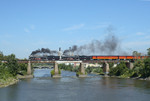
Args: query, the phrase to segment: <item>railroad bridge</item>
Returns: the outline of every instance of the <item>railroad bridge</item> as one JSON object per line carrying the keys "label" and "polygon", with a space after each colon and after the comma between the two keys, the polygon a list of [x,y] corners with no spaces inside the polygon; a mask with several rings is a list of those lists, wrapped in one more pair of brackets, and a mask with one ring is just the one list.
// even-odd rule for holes
{"label": "railroad bridge", "polygon": [[[121,60],[89,60],[75,61],[54,61],[56,60],[48,61],[34,61],[26,60],[28,61],[23,61],[19,60],[21,61],[18,60],[18,63],[28,63],[27,72],[28,75],[31,75],[32,70],[31,69],[31,64],[34,63],[53,63],[54,65],[54,71],[56,76],[58,76],[59,75],[58,64],[67,63],[72,63],[77,64],[75,63],[80,63],[80,67],[79,70],[84,76],[85,74],[85,65],[83,64],[88,63],[103,63],[103,72],[106,74],[110,73],[109,72],[109,63],[116,63],[116,64],[120,62],[121,62]],[[122,60],[125,62],[126,62],[127,67],[130,69],[134,68],[133,67],[133,63],[128,61],[129,60]]]}

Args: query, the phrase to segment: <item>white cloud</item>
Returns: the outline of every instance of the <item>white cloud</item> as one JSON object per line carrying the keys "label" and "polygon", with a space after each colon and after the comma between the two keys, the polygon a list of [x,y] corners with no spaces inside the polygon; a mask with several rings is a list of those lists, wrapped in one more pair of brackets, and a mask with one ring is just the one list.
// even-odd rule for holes
{"label": "white cloud", "polygon": [[145,36],[145,39],[150,39],[150,35],[146,35],[148,36]]}
{"label": "white cloud", "polygon": [[30,29],[34,30],[35,29],[35,25],[31,25],[30,28]]}
{"label": "white cloud", "polygon": [[95,29],[99,29],[103,28],[108,27],[108,24],[104,24],[102,25],[98,25],[90,28],[90,29],[95,30]]}
{"label": "white cloud", "polygon": [[24,28],[24,30],[26,33],[30,33],[31,31],[35,29],[35,25],[31,25],[27,28]]}
{"label": "white cloud", "polygon": [[145,35],[145,33],[141,32],[137,32],[136,35],[143,36],[141,35]]}
{"label": "white cloud", "polygon": [[25,28],[24,27],[24,31],[27,33],[31,32],[30,31],[29,29]]}
{"label": "white cloud", "polygon": [[125,46],[130,47],[138,47],[136,46],[141,47],[146,45],[150,45],[150,41],[149,40],[147,41],[141,41],[143,42],[139,41],[131,42],[125,43]]}
{"label": "white cloud", "polygon": [[139,38],[141,38],[144,39],[142,38],[146,39],[150,39],[150,35],[148,33],[138,32],[135,34],[141,37]]}
{"label": "white cloud", "polygon": [[80,25],[76,25],[66,28],[62,29],[65,31],[75,30],[83,28],[85,25],[83,24],[78,24]]}

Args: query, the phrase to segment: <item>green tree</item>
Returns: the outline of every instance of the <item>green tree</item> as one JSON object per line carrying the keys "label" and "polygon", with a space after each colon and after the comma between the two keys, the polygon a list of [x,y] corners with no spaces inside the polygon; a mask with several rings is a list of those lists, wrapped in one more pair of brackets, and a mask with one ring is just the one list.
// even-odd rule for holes
{"label": "green tree", "polygon": [[2,61],[4,56],[3,55],[3,54],[0,50],[0,61]]}
{"label": "green tree", "polygon": [[133,71],[132,69],[132,73],[131,77],[140,77],[142,75],[141,72],[141,71],[144,67],[144,60],[137,60],[136,62],[135,60]]}
{"label": "green tree", "polygon": [[149,57],[150,55],[150,48],[147,49],[148,53],[147,53]]}
{"label": "green tree", "polygon": [[132,55],[135,56],[141,56],[141,53],[136,52],[138,51],[133,51]]}
{"label": "green tree", "polygon": [[114,64],[115,63],[109,63],[109,67],[112,68],[113,68]]}
{"label": "green tree", "polygon": [[144,68],[142,68],[140,72],[141,72],[141,77],[144,77],[145,78],[150,76],[150,58],[146,59],[144,61]]}
{"label": "green tree", "polygon": [[7,64],[5,63],[0,63],[0,79],[6,80],[7,78],[12,77],[12,74],[10,73],[8,67],[7,69]]}
{"label": "green tree", "polygon": [[110,68],[110,70],[109,75],[111,76],[115,75],[113,76],[120,76],[124,74],[128,71],[129,71],[129,70],[124,62],[122,62],[118,65],[116,65],[118,66],[114,68]]}
{"label": "green tree", "polygon": [[22,75],[26,75],[27,71],[27,64],[23,63],[19,63],[18,66],[18,70],[17,68],[18,73]]}
{"label": "green tree", "polygon": [[93,69],[92,67],[89,67],[84,70],[88,73],[91,73]]}
{"label": "green tree", "polygon": [[98,68],[93,68],[92,72],[97,73],[103,74],[103,69],[100,67],[96,67]]}
{"label": "green tree", "polygon": [[8,55],[7,58],[7,67],[10,73],[14,76],[17,74],[18,70],[18,64],[14,54],[10,54],[12,55]]}

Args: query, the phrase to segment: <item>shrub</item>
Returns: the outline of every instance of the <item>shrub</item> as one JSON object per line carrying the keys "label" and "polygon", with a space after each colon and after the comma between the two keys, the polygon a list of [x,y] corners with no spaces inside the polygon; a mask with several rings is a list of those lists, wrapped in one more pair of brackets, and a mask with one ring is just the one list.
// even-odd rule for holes
{"label": "shrub", "polygon": [[93,69],[92,72],[97,73],[103,74],[103,69],[100,67]]}
{"label": "shrub", "polygon": [[58,74],[61,74],[61,70],[60,67],[58,72],[60,73]]}
{"label": "shrub", "polygon": [[128,70],[129,70],[124,62],[122,62],[118,65],[116,66],[118,67],[112,68],[110,70],[109,75],[111,76],[115,75],[113,76],[120,76],[126,73],[126,75]]}
{"label": "shrub", "polygon": [[145,78],[150,76],[150,58],[146,59],[144,61],[144,69],[143,67],[140,71],[141,75],[141,77],[144,77]]}
{"label": "shrub", "polygon": [[109,67],[112,68],[114,65],[114,63],[109,63]]}
{"label": "shrub", "polygon": [[77,72],[76,73],[77,76],[82,75],[84,74],[79,71]]}
{"label": "shrub", "polygon": [[[55,75],[55,73],[54,69],[52,70],[51,71],[51,75]],[[60,70],[59,68],[58,73],[61,74],[61,69]]]}
{"label": "shrub", "polygon": [[88,69],[87,67],[85,71],[88,73],[92,73],[90,72],[96,73],[103,74],[103,69],[100,67],[88,67]]}
{"label": "shrub", "polygon": [[89,67],[84,70],[88,73],[91,73],[93,69],[92,67]]}
{"label": "shrub", "polygon": [[51,71],[51,75],[55,75],[54,69],[52,70]]}

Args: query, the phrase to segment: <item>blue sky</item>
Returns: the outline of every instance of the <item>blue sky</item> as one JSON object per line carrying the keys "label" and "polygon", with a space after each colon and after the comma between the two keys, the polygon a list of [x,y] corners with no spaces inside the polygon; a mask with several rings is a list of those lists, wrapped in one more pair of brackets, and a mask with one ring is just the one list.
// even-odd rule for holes
{"label": "blue sky", "polygon": [[108,34],[106,30],[110,25],[113,29],[113,33],[118,37],[120,46],[124,50],[128,52],[132,52],[132,51],[136,50],[145,54],[147,49],[150,48],[150,0],[0,0],[0,50],[6,55],[13,53],[19,58],[28,58],[28,57],[32,51],[42,47],[47,48],[54,50],[58,50],[59,47],[62,47],[63,50],[75,44],[78,45],[82,45],[90,42],[95,39],[98,40],[104,40],[105,36]]}

